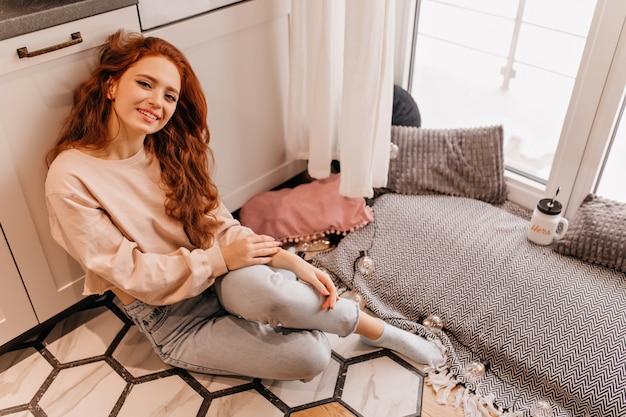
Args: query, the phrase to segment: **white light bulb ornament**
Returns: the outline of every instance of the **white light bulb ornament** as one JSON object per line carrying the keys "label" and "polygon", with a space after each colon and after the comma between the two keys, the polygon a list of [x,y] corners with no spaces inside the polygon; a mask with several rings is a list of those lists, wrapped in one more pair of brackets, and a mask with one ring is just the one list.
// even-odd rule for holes
{"label": "white light bulb ornament", "polygon": [[362,251],[361,258],[357,259],[355,267],[357,272],[365,276],[369,275],[374,272],[375,266],[375,262],[372,258],[368,256]]}
{"label": "white light bulb ornament", "polygon": [[487,370],[487,366],[485,362],[473,361],[466,365],[462,371],[462,375],[468,383],[474,384],[481,380],[485,375]]}
{"label": "white light bulb ornament", "polygon": [[422,324],[426,327],[432,331],[435,330],[440,330],[444,327],[443,321],[439,316],[435,315],[429,315],[424,319]]}

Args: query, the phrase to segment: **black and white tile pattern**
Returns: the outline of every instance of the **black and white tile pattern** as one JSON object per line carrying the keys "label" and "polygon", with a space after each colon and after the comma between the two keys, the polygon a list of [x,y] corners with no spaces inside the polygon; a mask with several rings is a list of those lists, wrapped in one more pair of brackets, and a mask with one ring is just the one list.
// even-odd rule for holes
{"label": "black and white tile pattern", "polygon": [[0,416],[25,417],[97,417],[202,416],[263,417],[286,416],[336,401],[357,417],[394,416],[420,416],[424,376],[422,370],[387,350],[375,350],[361,343],[357,335],[344,338],[329,335],[333,349],[333,359],[327,370],[310,382],[266,380],[196,374],[164,365],[152,351],[150,345],[110,297],[104,296],[85,308],[66,317],[47,330],[0,356]]}

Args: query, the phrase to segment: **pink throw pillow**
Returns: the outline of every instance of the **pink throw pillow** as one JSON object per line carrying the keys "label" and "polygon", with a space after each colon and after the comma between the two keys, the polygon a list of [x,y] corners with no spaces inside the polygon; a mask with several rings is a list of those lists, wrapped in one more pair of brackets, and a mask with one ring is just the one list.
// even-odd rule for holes
{"label": "pink throw pillow", "polygon": [[373,220],[373,210],[365,204],[365,198],[353,198],[341,196],[339,190],[340,173],[327,178],[300,185],[294,188],[287,188],[264,192],[253,197],[241,207],[239,217],[241,223],[259,234],[269,235],[284,243],[289,242],[309,241],[330,234],[344,234],[364,226]]}

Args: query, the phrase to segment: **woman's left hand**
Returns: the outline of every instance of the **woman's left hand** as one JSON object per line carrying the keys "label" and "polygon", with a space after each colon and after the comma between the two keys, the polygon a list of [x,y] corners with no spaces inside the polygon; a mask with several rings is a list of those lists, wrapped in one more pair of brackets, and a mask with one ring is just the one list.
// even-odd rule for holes
{"label": "woman's left hand", "polygon": [[336,287],[329,275],[325,272],[307,263],[307,265],[310,267],[303,271],[297,271],[296,274],[300,280],[306,282],[311,285],[321,294],[327,297],[321,307],[324,310],[329,309],[333,309],[337,300],[339,299]]}
{"label": "woman's left hand", "polygon": [[314,266],[295,254],[282,249],[281,251],[274,255],[269,265],[279,268],[287,269],[295,273],[298,279],[311,285],[317,292],[326,297],[321,307],[324,310],[329,309],[333,309],[337,300],[339,299],[336,287],[328,274]]}

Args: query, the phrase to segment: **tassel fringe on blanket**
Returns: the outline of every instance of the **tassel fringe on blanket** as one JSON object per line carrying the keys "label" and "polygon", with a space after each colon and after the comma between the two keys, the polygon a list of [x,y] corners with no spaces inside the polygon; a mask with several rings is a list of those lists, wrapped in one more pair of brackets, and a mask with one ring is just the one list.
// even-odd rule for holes
{"label": "tassel fringe on blanket", "polygon": [[495,395],[491,394],[483,396],[476,394],[470,387],[466,386],[464,382],[459,380],[456,376],[449,373],[445,370],[440,370],[433,368],[427,368],[426,384],[431,386],[436,394],[436,402],[443,405],[448,404],[448,400],[452,394],[456,397],[453,406],[457,409],[462,408],[464,417],[531,417],[534,415],[530,409],[513,411],[507,410],[500,410],[494,403],[495,399]]}
{"label": "tassel fringe on blanket", "polygon": [[447,404],[449,396],[456,387],[454,407],[458,409],[462,406],[465,417],[492,417],[496,416],[521,417],[523,414],[515,413],[504,413],[496,408],[493,403],[495,399],[493,395],[482,397],[474,393],[470,388],[466,386],[454,376],[446,372],[437,371],[433,369],[427,374],[426,383],[432,387],[436,393],[436,401],[440,404]]}

